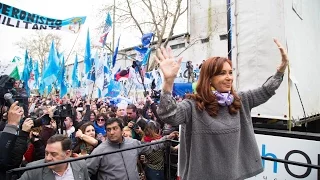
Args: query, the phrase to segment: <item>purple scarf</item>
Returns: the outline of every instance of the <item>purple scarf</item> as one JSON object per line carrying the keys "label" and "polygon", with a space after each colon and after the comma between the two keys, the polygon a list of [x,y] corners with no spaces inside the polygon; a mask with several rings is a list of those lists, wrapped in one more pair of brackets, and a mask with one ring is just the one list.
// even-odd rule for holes
{"label": "purple scarf", "polygon": [[227,93],[221,93],[217,91],[212,91],[216,97],[219,104],[219,105],[224,106],[229,106],[233,103],[234,99],[234,97],[230,92],[230,91]]}

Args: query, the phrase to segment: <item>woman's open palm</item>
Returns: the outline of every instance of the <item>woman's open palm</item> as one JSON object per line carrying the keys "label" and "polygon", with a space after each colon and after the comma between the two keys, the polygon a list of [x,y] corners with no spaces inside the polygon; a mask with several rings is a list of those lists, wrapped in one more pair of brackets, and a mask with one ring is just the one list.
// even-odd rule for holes
{"label": "woman's open palm", "polygon": [[166,81],[173,82],[177,75],[179,71],[181,64],[182,59],[181,57],[176,61],[173,56],[173,54],[171,48],[164,49],[166,48],[161,47],[161,49],[157,49],[155,60],[158,62],[161,70],[163,72],[164,78]]}
{"label": "woman's open palm", "polygon": [[286,69],[287,66],[289,62],[289,58],[288,57],[287,52],[280,42],[276,39],[274,39],[274,41],[278,47],[280,51],[282,59],[281,62],[280,66],[278,67],[278,71],[283,73]]}

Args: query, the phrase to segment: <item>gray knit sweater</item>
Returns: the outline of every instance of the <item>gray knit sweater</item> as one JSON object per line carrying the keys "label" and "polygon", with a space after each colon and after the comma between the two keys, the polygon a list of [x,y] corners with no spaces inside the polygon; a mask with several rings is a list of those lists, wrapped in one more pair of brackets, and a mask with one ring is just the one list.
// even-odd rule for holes
{"label": "gray knit sweater", "polygon": [[207,112],[197,110],[194,100],[186,99],[180,103],[177,103],[170,93],[162,93],[158,110],[159,117],[166,123],[176,125],[182,124],[182,131],[180,141],[180,147],[181,155],[179,161],[180,177],[184,180],[239,180],[248,178],[261,173],[263,169],[259,151],[255,138],[251,117],[251,109],[265,102],[275,94],[275,90],[279,87],[282,81],[283,74],[278,72],[270,78],[259,88],[239,93],[242,105],[239,113],[235,115],[230,115],[227,107],[220,107],[217,117],[210,117]]}

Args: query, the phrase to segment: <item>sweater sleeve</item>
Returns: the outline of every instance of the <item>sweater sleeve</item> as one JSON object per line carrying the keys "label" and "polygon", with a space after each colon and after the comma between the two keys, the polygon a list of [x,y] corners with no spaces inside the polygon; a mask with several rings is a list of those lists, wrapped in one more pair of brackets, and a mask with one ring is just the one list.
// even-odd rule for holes
{"label": "sweater sleeve", "polygon": [[260,105],[268,101],[275,93],[275,92],[279,87],[283,80],[283,73],[279,72],[276,72],[276,74],[268,78],[266,82],[260,87],[255,89],[246,91],[244,92],[240,92],[239,94],[242,100],[242,102],[246,102],[249,104],[249,108],[251,109]]}
{"label": "sweater sleeve", "polygon": [[[161,150],[165,148],[165,143],[158,143],[160,144],[156,144],[148,146],[143,147],[138,149],[139,150],[139,154],[149,154],[153,152],[154,151]],[[165,136],[160,139],[151,141],[151,142],[155,142],[167,140],[168,138],[168,136]],[[139,145],[145,144],[144,143],[140,141],[136,141],[138,142],[138,146]]]}
{"label": "sweater sleeve", "polygon": [[[89,176],[91,176],[91,177],[95,175],[96,175],[99,170],[100,162],[102,158],[102,156],[97,156],[99,157],[95,157],[86,159],[86,163],[88,170]],[[92,155],[98,154],[102,152],[101,147],[96,147],[98,148],[95,148],[91,154]]]}
{"label": "sweater sleeve", "polygon": [[157,113],[159,117],[163,122],[176,126],[180,124],[186,123],[187,119],[188,118],[192,116],[190,101],[188,100],[183,100],[182,102],[178,103],[176,101],[173,97],[171,93],[165,92],[161,92],[160,103],[158,108]]}
{"label": "sweater sleeve", "polygon": [[152,103],[151,105],[151,109],[153,113],[156,118],[156,120],[160,125],[161,129],[163,129],[164,125],[164,123],[160,118],[157,113],[157,107],[155,103]]}

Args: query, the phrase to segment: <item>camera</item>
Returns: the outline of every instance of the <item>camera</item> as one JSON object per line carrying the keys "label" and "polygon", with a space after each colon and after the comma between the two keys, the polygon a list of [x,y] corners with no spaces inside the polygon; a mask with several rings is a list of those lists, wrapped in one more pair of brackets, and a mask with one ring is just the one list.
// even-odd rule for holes
{"label": "camera", "polygon": [[66,104],[58,106],[57,106],[55,111],[54,111],[52,119],[51,119],[48,113],[38,118],[34,115],[36,114],[30,114],[30,118],[33,120],[34,126],[34,127],[38,127],[44,125],[50,125],[51,120],[55,120],[58,125],[61,121],[61,119],[63,119],[67,117],[72,117],[72,108],[70,104]]}
{"label": "camera", "polygon": [[155,81],[154,79],[151,84],[151,98],[156,102],[160,101],[161,90],[155,90],[156,86]]}
{"label": "camera", "polygon": [[157,91],[156,90],[152,90],[151,97],[155,102],[161,101],[160,100],[160,98],[161,90]]}
{"label": "camera", "polygon": [[49,125],[51,120],[51,117],[50,119],[49,114],[46,114],[38,118],[34,116],[30,116],[30,117],[33,121],[34,125],[33,127],[39,127],[43,125]]}
{"label": "camera", "polygon": [[65,104],[57,106],[55,111],[54,112],[53,118],[57,120],[60,118],[72,117],[73,113],[73,112],[71,104]]}
{"label": "camera", "polygon": [[12,95],[12,99],[19,102],[19,106],[23,108],[25,117],[29,116],[28,115],[28,95],[25,89],[23,88],[14,88],[14,84],[16,80],[14,78],[10,77],[7,75],[4,75],[0,76],[0,105],[4,105],[8,107],[10,106],[6,101],[3,96],[7,93],[11,93]]}

